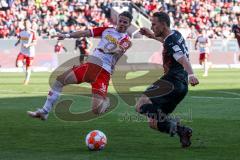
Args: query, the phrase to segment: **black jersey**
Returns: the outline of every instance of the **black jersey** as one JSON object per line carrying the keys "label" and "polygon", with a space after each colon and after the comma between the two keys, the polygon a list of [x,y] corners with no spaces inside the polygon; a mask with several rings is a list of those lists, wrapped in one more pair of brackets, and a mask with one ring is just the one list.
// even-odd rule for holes
{"label": "black jersey", "polygon": [[238,39],[237,40],[240,48],[240,26],[238,25],[233,25],[232,28],[232,32],[236,35],[234,36]]}
{"label": "black jersey", "polygon": [[173,30],[171,34],[165,39],[163,46],[164,47],[162,55],[163,57],[163,64],[165,75],[173,75],[174,77],[186,80],[187,76],[187,74],[183,67],[180,63],[175,60],[174,55],[177,56],[175,55],[181,56],[182,54],[189,58],[188,50],[184,39],[180,32]]}
{"label": "black jersey", "polygon": [[87,50],[86,52],[87,48],[88,50],[89,44],[88,40],[84,37],[84,38],[77,39],[75,42],[75,49],[79,48],[81,54],[86,54]]}

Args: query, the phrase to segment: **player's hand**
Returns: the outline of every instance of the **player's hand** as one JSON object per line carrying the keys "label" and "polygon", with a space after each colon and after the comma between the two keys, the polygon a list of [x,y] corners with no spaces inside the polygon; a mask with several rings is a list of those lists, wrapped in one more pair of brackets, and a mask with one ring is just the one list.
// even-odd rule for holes
{"label": "player's hand", "polygon": [[51,38],[57,38],[59,40],[63,40],[68,37],[67,36],[66,34],[59,33],[56,35],[51,36]]}
{"label": "player's hand", "polygon": [[140,28],[140,31],[139,32],[143,35],[149,38],[150,38],[154,39],[155,37],[154,33],[149,29],[144,27]]}
{"label": "player's hand", "polygon": [[191,85],[192,86],[198,85],[199,83],[198,79],[194,76],[196,75],[191,74],[193,75],[189,75],[188,77],[188,81]]}
{"label": "player's hand", "polygon": [[27,44],[23,44],[23,47],[28,48],[30,46]]}

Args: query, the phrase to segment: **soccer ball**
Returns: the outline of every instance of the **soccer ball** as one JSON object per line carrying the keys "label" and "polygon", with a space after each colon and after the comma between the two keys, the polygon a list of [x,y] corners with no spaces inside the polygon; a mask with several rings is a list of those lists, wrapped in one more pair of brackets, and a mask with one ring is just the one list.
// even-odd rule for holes
{"label": "soccer ball", "polygon": [[93,150],[95,151],[104,149],[107,143],[107,139],[104,133],[98,130],[94,130],[89,133],[88,134],[86,137],[85,142],[86,140],[86,144],[89,149],[89,150]]}

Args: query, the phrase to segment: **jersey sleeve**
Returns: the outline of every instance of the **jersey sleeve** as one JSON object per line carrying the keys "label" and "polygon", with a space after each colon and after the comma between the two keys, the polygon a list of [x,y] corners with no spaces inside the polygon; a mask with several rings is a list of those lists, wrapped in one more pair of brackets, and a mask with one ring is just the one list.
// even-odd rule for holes
{"label": "jersey sleeve", "polygon": [[36,33],[34,32],[32,32],[33,37],[32,38],[33,41],[36,40]]}
{"label": "jersey sleeve", "polygon": [[131,47],[132,43],[131,44],[130,37],[127,35],[121,39],[120,43],[119,43],[121,47],[125,50],[126,50]]}
{"label": "jersey sleeve", "polygon": [[32,30],[31,31],[32,42],[33,41],[37,40],[36,39],[36,32]]}
{"label": "jersey sleeve", "polygon": [[110,27],[97,27],[95,28],[94,28],[90,30],[91,32],[92,37],[98,37],[102,35],[103,31],[104,31]]}
{"label": "jersey sleeve", "polygon": [[173,55],[173,57],[176,61],[182,57],[187,55],[188,54],[187,51],[188,53],[186,46],[182,43],[180,43],[180,44],[175,41],[171,41],[173,42],[167,44],[167,48],[168,52],[172,57]]}

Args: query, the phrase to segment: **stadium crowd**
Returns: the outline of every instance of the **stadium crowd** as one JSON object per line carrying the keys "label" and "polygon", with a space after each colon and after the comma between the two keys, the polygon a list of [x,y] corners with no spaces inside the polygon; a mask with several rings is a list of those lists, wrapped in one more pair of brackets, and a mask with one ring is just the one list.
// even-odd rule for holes
{"label": "stadium crowd", "polygon": [[163,11],[168,12],[171,18],[172,24],[172,28],[176,28],[178,30],[182,33],[184,37],[189,38],[196,38],[199,30],[206,30],[210,38],[229,38],[233,37],[231,30],[233,24],[237,24],[237,15],[240,15],[240,0],[165,0],[160,3],[156,0],[133,0],[133,2],[147,14],[152,15],[156,11]]}
{"label": "stadium crowd", "polygon": [[111,4],[110,0],[92,1],[89,4],[87,0],[71,0],[67,1],[63,0],[37,0],[33,1],[21,0],[15,0],[10,7],[0,11],[0,38],[7,38],[16,36],[23,27],[23,20],[27,18],[32,22],[33,27],[37,32],[38,36],[43,38],[47,38],[52,35],[59,31],[69,32],[81,29],[85,29],[86,27],[97,26],[107,26],[111,25],[109,20]]}
{"label": "stadium crowd", "polygon": [[[14,0],[9,9],[4,10],[0,10],[0,38],[8,38],[15,37],[21,29],[23,25],[23,20],[26,18],[31,20],[33,27],[37,32],[38,36],[45,38],[55,34],[60,31],[69,32],[94,26],[111,26],[110,14],[110,10],[113,5],[112,0],[71,0],[67,1],[63,0],[57,0],[53,1],[49,0]],[[156,11],[165,11],[169,13],[172,22],[172,27],[177,29],[182,32],[183,36],[187,38],[196,38],[199,30],[206,30],[210,38],[229,38],[233,37],[231,30],[231,26],[237,23],[237,17],[240,13],[240,0],[163,0],[132,0],[142,11],[151,16]]]}

